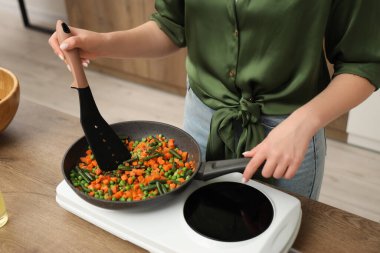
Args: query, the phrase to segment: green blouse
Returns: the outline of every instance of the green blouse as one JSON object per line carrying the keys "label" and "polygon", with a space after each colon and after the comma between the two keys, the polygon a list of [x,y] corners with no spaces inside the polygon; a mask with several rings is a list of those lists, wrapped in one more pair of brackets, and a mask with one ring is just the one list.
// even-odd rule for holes
{"label": "green blouse", "polygon": [[[380,88],[380,0],[210,0],[155,0],[156,12],[151,17],[178,47],[187,47],[188,51],[186,66],[190,85],[195,94],[208,106],[215,110],[211,123],[207,151],[207,160],[212,160],[239,157],[243,151],[249,150],[260,142],[264,137],[263,129],[259,121],[261,114],[274,115],[289,114],[313,98],[329,84],[330,79],[324,55],[323,46],[325,41],[326,54],[329,61],[334,64],[335,75],[349,73],[367,78],[376,88]],[[239,140],[233,136],[237,121],[244,128]]]}

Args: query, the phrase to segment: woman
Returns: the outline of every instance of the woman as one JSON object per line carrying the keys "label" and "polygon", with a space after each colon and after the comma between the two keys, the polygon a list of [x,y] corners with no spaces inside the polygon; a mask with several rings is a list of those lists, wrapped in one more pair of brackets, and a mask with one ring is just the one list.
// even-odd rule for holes
{"label": "woman", "polygon": [[[242,179],[244,183],[255,174],[267,178],[271,178],[270,182],[280,188],[317,200],[322,180],[325,151],[324,126],[363,101],[380,85],[380,55],[379,4],[377,0],[325,0],[315,1],[293,0],[276,1],[266,0],[207,0],[156,0],[156,12],[151,16],[151,20],[140,26],[130,30],[107,33],[97,33],[72,27],[73,36],[59,45],[55,33],[50,37],[49,42],[55,53],[63,60],[63,51],[78,47],[84,66],[91,60],[100,57],[125,58],[148,57],[161,57],[175,52],[182,47],[187,47],[188,53],[186,65],[188,76],[188,88],[185,107],[185,129],[194,136],[202,148],[203,156],[208,160],[226,159],[243,156],[252,158],[245,169]],[[325,42],[327,59],[335,66],[333,80],[329,77],[324,55],[323,42]],[[261,173],[256,173],[260,167]]]}

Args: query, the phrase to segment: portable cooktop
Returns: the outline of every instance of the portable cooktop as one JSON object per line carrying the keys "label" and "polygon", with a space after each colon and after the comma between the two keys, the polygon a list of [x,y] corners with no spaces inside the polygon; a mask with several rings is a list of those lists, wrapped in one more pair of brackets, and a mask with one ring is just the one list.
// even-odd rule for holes
{"label": "portable cooktop", "polygon": [[60,182],[56,190],[56,200],[60,206],[76,215],[122,239],[127,240],[151,252],[167,253],[172,252],[216,252],[220,253],[269,252],[288,252],[298,233],[302,215],[300,201],[294,197],[252,180],[245,184],[240,183],[242,177],[241,173],[231,173],[205,182],[194,180],[183,192],[164,202],[148,206],[144,205],[118,210],[104,209],[90,204],[75,194],[65,181]]}

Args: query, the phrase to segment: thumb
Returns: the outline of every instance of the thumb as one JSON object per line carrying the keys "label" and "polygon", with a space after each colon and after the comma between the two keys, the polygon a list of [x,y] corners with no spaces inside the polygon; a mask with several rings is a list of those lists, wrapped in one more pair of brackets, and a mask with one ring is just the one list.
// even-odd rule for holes
{"label": "thumb", "polygon": [[60,49],[63,50],[67,51],[72,49],[80,47],[80,40],[78,36],[74,36],[69,38],[68,38],[63,41],[60,45]]}

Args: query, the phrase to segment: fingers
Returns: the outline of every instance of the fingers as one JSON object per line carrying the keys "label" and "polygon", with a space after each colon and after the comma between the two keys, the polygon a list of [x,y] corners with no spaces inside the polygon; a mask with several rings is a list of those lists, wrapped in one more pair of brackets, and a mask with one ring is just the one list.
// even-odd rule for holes
{"label": "fingers", "polygon": [[284,177],[286,179],[290,179],[294,177],[298,169],[301,165],[302,163],[302,159],[300,158],[295,158],[293,161],[293,162],[288,168],[284,174],[283,178]]}
{"label": "fingers", "polygon": [[[69,66],[65,59],[64,55],[63,50],[69,50],[78,47],[79,41],[79,39],[74,37],[69,38],[64,41],[60,44],[59,44],[56,32],[55,31],[49,39],[48,42],[51,47],[56,55],[63,61],[65,62],[69,71],[71,71]],[[90,63],[90,60],[88,59],[82,58],[81,61],[83,66],[87,68]]]}
{"label": "fingers", "polygon": [[[260,155],[255,155],[249,162],[246,167],[243,174],[242,182],[244,183],[248,182],[248,180],[252,178],[252,177],[260,166],[265,160],[265,156],[258,154]],[[246,156],[244,157],[248,157],[250,156]],[[245,152],[244,154],[246,154]]]}
{"label": "fingers", "polygon": [[242,182],[245,183],[255,174],[260,166],[265,162],[262,172],[262,176],[266,178],[272,177],[278,179],[284,178],[286,179],[290,179],[294,177],[296,173],[302,162],[302,159],[297,156],[293,157],[286,155],[278,155],[268,154],[262,150],[261,151],[259,146],[249,151],[244,152],[243,155],[246,157],[253,157],[247,165],[243,174]]}
{"label": "fingers", "polygon": [[59,42],[58,41],[57,34],[55,31],[49,39],[48,42],[51,47],[56,55],[62,60],[64,60],[64,55],[60,48]]}

